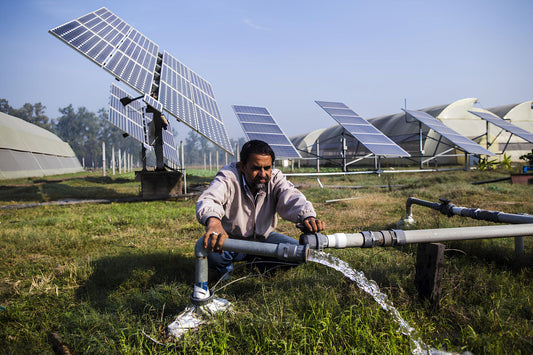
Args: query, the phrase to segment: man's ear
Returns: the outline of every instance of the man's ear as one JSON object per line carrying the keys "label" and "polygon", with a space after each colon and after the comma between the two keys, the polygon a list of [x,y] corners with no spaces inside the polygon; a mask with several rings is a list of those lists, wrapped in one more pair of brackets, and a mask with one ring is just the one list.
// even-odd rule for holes
{"label": "man's ear", "polygon": [[237,162],[236,166],[238,167],[242,174],[243,172],[244,174],[244,168],[243,164],[239,161],[240,162]]}

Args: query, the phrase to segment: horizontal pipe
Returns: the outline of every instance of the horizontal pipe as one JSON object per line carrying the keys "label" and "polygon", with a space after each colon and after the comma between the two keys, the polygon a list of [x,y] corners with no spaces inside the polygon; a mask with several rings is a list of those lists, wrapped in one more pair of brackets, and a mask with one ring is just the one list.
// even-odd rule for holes
{"label": "horizontal pipe", "polygon": [[452,228],[421,230],[411,230],[403,231],[405,234],[405,244],[438,242],[449,241],[484,239],[527,236],[533,236],[533,224],[514,224],[512,225],[505,225],[483,226],[474,227]]}
{"label": "horizontal pipe", "polygon": [[533,223],[533,216],[525,214],[511,214],[502,212],[485,210],[471,208],[459,207],[455,206],[451,208],[451,213],[455,215],[481,220],[485,220],[504,223],[520,224],[527,223]]}
{"label": "horizontal pipe", "polygon": [[463,240],[486,239],[512,237],[533,236],[533,223],[527,224],[498,225],[471,227],[451,228],[416,230],[394,230],[373,232],[369,231],[348,234],[342,233],[338,233],[330,235],[314,234],[305,234],[300,237],[300,243],[308,245],[310,249],[338,248],[349,248],[354,247],[371,248],[377,246],[394,246],[407,244],[426,243]]}
{"label": "horizontal pipe", "polygon": [[524,223],[533,223],[533,216],[526,214],[512,214],[496,211],[485,210],[474,208],[459,207],[452,204],[447,200],[441,199],[441,203],[426,201],[412,197],[408,197],[406,204],[406,213],[405,220],[409,222],[413,222],[412,213],[412,205],[415,204],[431,208],[451,217],[451,216],[456,215],[464,217],[469,217],[475,219],[503,223],[521,224]]}

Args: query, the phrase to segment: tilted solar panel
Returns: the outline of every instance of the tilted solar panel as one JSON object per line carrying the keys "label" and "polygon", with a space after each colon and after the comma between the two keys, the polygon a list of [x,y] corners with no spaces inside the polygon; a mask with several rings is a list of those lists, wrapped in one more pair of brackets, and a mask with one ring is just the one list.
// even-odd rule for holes
{"label": "tilted solar panel", "polygon": [[145,127],[143,115],[143,107],[142,103],[138,101],[134,101],[125,107],[120,101],[121,98],[126,97],[132,98],[123,90],[114,84],[111,85],[110,93],[109,112],[108,119],[112,124],[138,141],[148,147],[148,141],[145,132]]}
{"label": "tilted solar panel", "polygon": [[177,151],[177,147],[174,140],[174,137],[170,128],[170,126],[167,130],[163,130],[163,156],[168,160],[178,166],[180,165],[180,164]]}
{"label": "tilted solar panel", "polygon": [[376,156],[389,157],[409,157],[409,154],[389,138],[367,121],[344,104],[339,102],[314,101],[323,109],[343,127],[347,131],[371,152]]}
{"label": "tilted solar panel", "polygon": [[248,140],[259,139],[269,144],[273,150],[277,158],[301,158],[300,154],[295,148],[292,143],[283,132],[277,123],[266,108],[262,107],[244,106],[233,105],[233,109],[241,125]]}
{"label": "tilted solar panel", "polygon": [[[216,103],[211,85],[204,79],[177,60],[166,51],[161,55],[157,45],[106,8],[104,7],[48,31],[52,34],[140,93],[145,95],[144,101],[159,111],[166,111],[232,155],[233,150]],[[163,56],[160,69],[157,64],[159,56]]]}
{"label": "tilted solar panel", "polygon": [[533,134],[521,128],[516,126],[509,122],[499,117],[494,114],[486,112],[472,111],[468,111],[471,113],[499,127],[533,144]]}
{"label": "tilted solar panel", "polygon": [[422,123],[447,139],[463,150],[467,153],[471,154],[494,155],[493,153],[471,140],[461,135],[445,125],[437,119],[425,112],[412,110],[402,109],[405,112]]}
{"label": "tilted solar panel", "polygon": [[149,93],[152,85],[158,50],[158,46],[137,31],[121,19],[105,8],[101,8],[64,25],[54,28],[50,32],[124,82],[141,93]]}
{"label": "tilted solar panel", "polygon": [[233,155],[231,143],[227,134],[210,84],[171,55],[166,50],[163,54],[159,92],[158,96],[164,107],[169,113],[188,126],[210,140],[218,146]]}

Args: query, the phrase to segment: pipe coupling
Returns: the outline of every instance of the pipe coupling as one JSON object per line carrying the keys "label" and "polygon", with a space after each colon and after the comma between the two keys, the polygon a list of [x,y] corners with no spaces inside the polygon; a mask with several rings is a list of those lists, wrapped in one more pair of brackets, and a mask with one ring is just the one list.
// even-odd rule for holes
{"label": "pipe coupling", "polygon": [[402,230],[392,230],[392,231],[394,235],[392,238],[393,238],[391,246],[392,245],[405,245],[406,243],[406,239],[405,232]]}
{"label": "pipe coupling", "polygon": [[277,249],[277,258],[281,260],[293,262],[307,262],[309,251],[309,245],[298,245],[286,243],[279,243]]}
{"label": "pipe coupling", "polygon": [[328,247],[329,245],[329,241],[328,237],[320,233],[316,233],[314,234],[303,234],[300,236],[299,243],[301,245],[308,245],[310,250],[311,249],[322,250]]}

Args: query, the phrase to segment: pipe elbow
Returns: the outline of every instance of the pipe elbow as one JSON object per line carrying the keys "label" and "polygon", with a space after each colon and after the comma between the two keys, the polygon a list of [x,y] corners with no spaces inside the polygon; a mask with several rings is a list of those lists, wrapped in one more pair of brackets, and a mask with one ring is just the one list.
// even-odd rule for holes
{"label": "pipe elbow", "polygon": [[208,256],[208,251],[203,245],[204,237],[202,237],[196,242],[195,247],[195,257],[199,258],[203,258]]}

